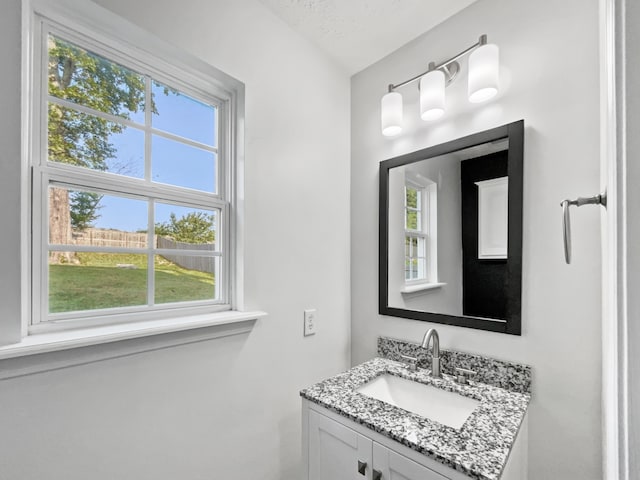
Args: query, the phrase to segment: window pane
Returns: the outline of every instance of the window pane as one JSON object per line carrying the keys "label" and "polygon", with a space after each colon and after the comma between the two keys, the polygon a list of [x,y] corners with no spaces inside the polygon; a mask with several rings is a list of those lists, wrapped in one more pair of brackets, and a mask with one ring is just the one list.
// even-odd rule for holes
{"label": "window pane", "polygon": [[216,146],[216,108],[206,104],[157,82],[152,81],[152,91],[155,110],[153,114],[152,127],[211,146]]}
{"label": "window pane", "polygon": [[116,247],[147,248],[148,202],[146,201],[99,193],[86,190],[75,190],[59,186],[49,186],[49,244],[67,244]]}
{"label": "window pane", "polygon": [[189,145],[154,135],[152,146],[152,181],[214,193],[216,193],[216,157],[215,153],[193,147]]}
{"label": "window pane", "polygon": [[54,103],[49,103],[48,112],[48,161],[61,163],[138,178],[144,178],[144,135],[143,131],[114,122],[110,122],[98,117],[60,106]]}
{"label": "window pane", "polygon": [[412,208],[418,208],[418,200],[417,202],[418,191],[415,189],[410,187],[406,187],[405,191],[406,193],[406,206]]}
{"label": "window pane", "polygon": [[184,249],[212,251],[216,250],[217,229],[219,214],[219,210],[207,210],[169,204],[155,203],[155,232],[158,237],[158,248]]}
{"label": "window pane", "polygon": [[420,256],[417,260],[417,278],[422,279],[426,279],[426,259]]}
{"label": "window pane", "polygon": [[49,312],[54,313],[134,306],[147,304],[147,256],[142,254],[123,254],[72,252],[50,252],[49,259]]}
{"label": "window pane", "polygon": [[416,230],[416,232],[419,228],[418,221],[418,212],[414,211],[407,211],[406,214],[406,229],[409,230]]}
{"label": "window pane", "polygon": [[176,255],[155,255],[155,285],[154,300],[156,304],[191,301],[208,300],[216,299],[215,279],[219,261],[218,257],[209,257],[180,255],[178,250]]}
{"label": "window pane", "polygon": [[50,95],[106,113],[133,120],[139,123],[144,123],[145,77],[102,57],[52,35],[48,35],[48,90]]}

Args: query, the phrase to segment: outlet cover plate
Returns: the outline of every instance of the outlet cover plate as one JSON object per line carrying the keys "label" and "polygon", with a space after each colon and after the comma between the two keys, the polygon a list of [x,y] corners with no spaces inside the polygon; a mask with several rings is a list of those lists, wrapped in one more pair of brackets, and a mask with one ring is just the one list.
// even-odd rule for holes
{"label": "outlet cover plate", "polygon": [[315,309],[308,309],[304,311],[304,336],[308,336],[316,334],[316,324],[317,318],[316,320],[317,313]]}

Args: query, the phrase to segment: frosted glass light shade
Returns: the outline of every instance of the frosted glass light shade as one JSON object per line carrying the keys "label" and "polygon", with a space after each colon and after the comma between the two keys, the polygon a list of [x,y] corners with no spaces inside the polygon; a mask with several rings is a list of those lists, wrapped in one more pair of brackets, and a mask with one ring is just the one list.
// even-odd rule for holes
{"label": "frosted glass light shade", "polygon": [[485,44],[472,52],[469,58],[468,97],[470,102],[475,103],[479,103],[489,100],[497,94],[499,89],[499,49],[497,45],[493,44]]}
{"label": "frosted glass light shade", "polygon": [[439,70],[432,70],[423,76],[420,80],[420,114],[422,119],[426,121],[430,121],[438,119],[444,114],[445,104],[445,76],[443,72]]}
{"label": "frosted glass light shade", "polygon": [[382,134],[385,136],[393,136],[397,135],[402,131],[403,107],[402,97],[400,93],[396,92],[389,92],[382,97],[381,104],[381,118]]}

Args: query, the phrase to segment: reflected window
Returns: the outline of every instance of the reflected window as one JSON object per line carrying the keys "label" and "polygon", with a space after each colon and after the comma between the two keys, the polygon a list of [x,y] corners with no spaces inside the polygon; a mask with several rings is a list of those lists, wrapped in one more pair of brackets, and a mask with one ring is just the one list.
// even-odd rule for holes
{"label": "reflected window", "polygon": [[405,178],[404,197],[404,242],[405,254],[404,258],[405,284],[410,285],[424,283],[437,283],[437,183],[423,176],[408,172]]}

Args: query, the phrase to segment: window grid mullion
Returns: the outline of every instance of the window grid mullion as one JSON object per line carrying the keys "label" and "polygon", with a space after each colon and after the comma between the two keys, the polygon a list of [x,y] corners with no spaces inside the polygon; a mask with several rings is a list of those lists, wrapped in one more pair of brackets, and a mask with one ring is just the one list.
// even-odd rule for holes
{"label": "window grid mullion", "polygon": [[[145,171],[144,178],[146,182],[151,182],[151,156],[152,152],[151,143],[151,139],[152,139],[150,130],[151,126],[152,116],[151,99],[152,101],[151,84],[151,78],[147,75],[145,78],[145,123],[144,127],[145,133],[144,142],[145,140],[144,151],[144,164]],[[151,225],[149,225],[150,229]]]}
{"label": "window grid mullion", "polygon": [[[65,108],[103,119],[110,122],[120,124],[127,127],[145,131],[156,135],[206,151],[217,154],[219,149],[213,145],[209,145],[175,134],[151,127],[150,120],[145,119],[145,124],[138,123],[129,119],[97,110],[90,107],[51,95],[47,95],[47,101],[61,106]],[[145,76],[145,79],[152,81],[151,77]],[[147,116],[145,104],[145,117]]]}
{"label": "window grid mullion", "polygon": [[117,178],[88,172],[76,172],[67,168],[55,166],[49,166],[38,170],[46,172],[53,183],[74,188],[83,188],[104,193],[121,195],[144,199],[152,198],[161,202],[165,202],[208,209],[215,208],[220,208],[229,203],[211,194],[168,186],[154,184],[150,185],[140,179]]}
{"label": "window grid mullion", "polygon": [[155,201],[151,200],[149,201],[148,216],[147,244],[149,248],[149,252],[147,258],[147,304],[152,307],[155,303],[155,255],[154,251],[155,247],[154,243],[155,235]]}
{"label": "window grid mullion", "polygon": [[[112,253],[135,254],[148,254],[152,253],[160,255],[171,255],[176,253],[176,250],[149,248],[115,247],[103,246],[76,245],[69,244],[50,244],[47,248],[48,252],[59,251],[70,251],[98,253]],[[187,249],[183,250],[179,250],[180,256],[192,256],[215,257],[219,257],[223,256],[223,252],[218,250],[200,250],[194,249],[192,250]]]}
{"label": "window grid mullion", "polygon": [[[147,74],[145,77],[145,143],[144,147],[145,165],[145,181],[151,184],[152,172],[152,167],[151,163],[152,153],[152,136],[151,132],[152,114],[152,96],[151,77]],[[153,306],[155,301],[155,267],[154,263],[155,257],[154,253],[150,251],[147,256],[147,305]],[[154,247],[153,243],[155,235],[155,199],[149,199],[148,217],[147,244],[151,251]]]}
{"label": "window grid mullion", "polygon": [[[33,160],[31,169],[32,203],[38,210],[37,215],[32,209],[32,243],[34,266],[33,271],[38,273],[32,284],[32,323],[40,323],[48,311],[48,270],[47,257],[48,253],[44,245],[47,229],[43,228],[44,218],[48,218],[48,199],[43,194],[47,191],[41,187],[46,180],[36,167],[46,162],[47,154],[47,125],[48,119],[45,96],[48,86],[48,78],[46,74],[39,74],[35,82],[34,95],[33,127],[36,132],[33,139],[33,150],[36,156]],[[48,72],[48,54],[44,27],[41,23],[36,31],[34,59],[37,66],[35,71]]]}
{"label": "window grid mullion", "polygon": [[144,305],[95,310],[90,311],[92,314],[89,318],[86,311],[82,311],[48,314],[46,320],[40,323],[35,329],[32,325],[31,331],[41,332],[50,331],[51,326],[72,328],[77,327],[79,322],[84,326],[100,326],[104,325],[105,317],[114,319],[116,321],[122,321],[122,315],[129,315],[133,312],[140,313],[153,314],[153,318],[159,318],[164,315],[173,311],[178,311],[177,315],[192,315],[203,313],[203,307],[207,313],[229,309],[228,305],[218,300],[213,301],[203,300],[196,300],[177,303],[169,303],[152,306]]}

